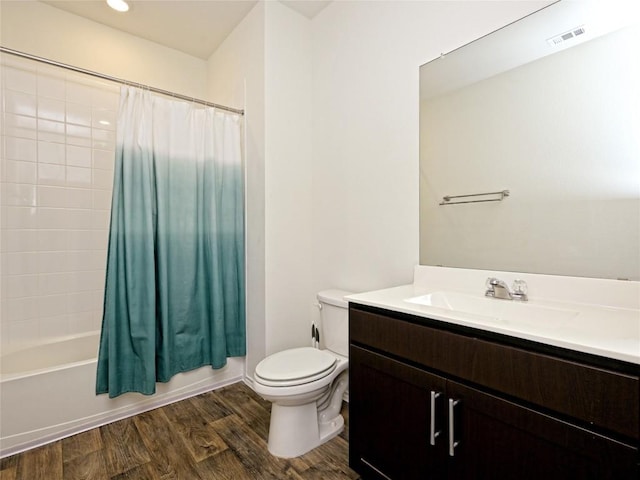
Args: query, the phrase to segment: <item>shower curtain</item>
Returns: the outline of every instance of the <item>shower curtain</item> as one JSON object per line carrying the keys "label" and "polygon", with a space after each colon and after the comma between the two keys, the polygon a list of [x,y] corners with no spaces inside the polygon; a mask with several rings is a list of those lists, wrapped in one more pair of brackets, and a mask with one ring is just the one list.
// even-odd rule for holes
{"label": "shower curtain", "polygon": [[101,340],[98,361],[96,392],[114,397],[126,392],[155,393],[156,382],[167,382],[174,374],[207,365],[217,368],[224,367],[227,357],[245,355],[244,236],[243,173],[241,157],[241,116],[202,106],[166,98],[133,87],[122,86],[117,131],[117,144]]}

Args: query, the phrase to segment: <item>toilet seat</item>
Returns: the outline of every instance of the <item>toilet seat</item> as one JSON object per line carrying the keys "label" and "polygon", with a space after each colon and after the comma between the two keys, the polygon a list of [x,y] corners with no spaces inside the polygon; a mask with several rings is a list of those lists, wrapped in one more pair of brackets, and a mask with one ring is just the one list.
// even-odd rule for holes
{"label": "toilet seat", "polygon": [[260,383],[267,386],[282,387],[299,385],[312,382],[330,375],[336,368],[338,361],[336,357],[325,351],[310,347],[302,347],[279,352],[269,356],[260,362],[255,370],[255,379]]}

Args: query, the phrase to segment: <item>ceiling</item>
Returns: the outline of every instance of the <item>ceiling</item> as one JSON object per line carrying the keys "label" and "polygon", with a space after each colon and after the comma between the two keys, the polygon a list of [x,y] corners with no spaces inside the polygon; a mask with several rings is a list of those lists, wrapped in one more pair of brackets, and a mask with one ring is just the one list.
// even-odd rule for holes
{"label": "ceiling", "polygon": [[[202,59],[207,59],[256,4],[258,0],[128,0],[131,9],[125,13],[119,13],[108,7],[105,0],[60,1],[40,0],[44,3],[60,9],[177,50]],[[307,17],[312,18],[328,5],[330,1],[286,0],[266,0],[280,2]]]}

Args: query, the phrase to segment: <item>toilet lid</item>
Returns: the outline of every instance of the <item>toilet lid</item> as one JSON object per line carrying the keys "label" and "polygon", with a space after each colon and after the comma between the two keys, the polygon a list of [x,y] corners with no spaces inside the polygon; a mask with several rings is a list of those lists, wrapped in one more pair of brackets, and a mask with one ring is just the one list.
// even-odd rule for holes
{"label": "toilet lid", "polygon": [[310,347],[303,347],[282,351],[269,356],[260,362],[257,366],[255,372],[257,378],[262,384],[278,386],[290,386],[310,382],[328,375],[336,368],[337,358],[325,351]]}

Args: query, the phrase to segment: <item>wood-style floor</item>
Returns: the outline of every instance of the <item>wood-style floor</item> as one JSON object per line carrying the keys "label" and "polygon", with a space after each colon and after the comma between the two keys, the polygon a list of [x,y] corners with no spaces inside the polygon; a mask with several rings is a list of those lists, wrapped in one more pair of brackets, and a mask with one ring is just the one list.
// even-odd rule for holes
{"label": "wood-style floor", "polygon": [[[339,436],[301,457],[287,460],[271,456],[267,450],[270,404],[262,399],[243,383],[236,384],[194,397],[92,430],[4,459],[0,461],[0,480],[69,480],[172,479],[187,480],[226,479],[232,480],[253,479],[359,479],[358,474],[348,468],[348,428]],[[348,426],[348,408],[345,404],[343,413]]]}

